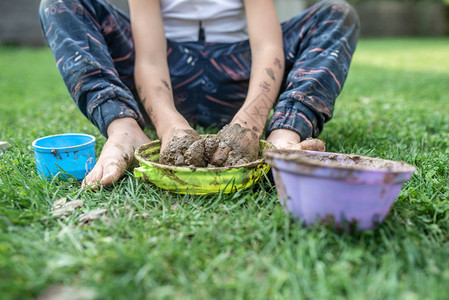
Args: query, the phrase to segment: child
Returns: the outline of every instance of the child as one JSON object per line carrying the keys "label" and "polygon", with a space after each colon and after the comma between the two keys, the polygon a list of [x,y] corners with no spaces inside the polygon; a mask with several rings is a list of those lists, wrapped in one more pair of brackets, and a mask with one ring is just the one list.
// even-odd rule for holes
{"label": "child", "polygon": [[[324,123],[331,118],[335,100],[343,86],[358,37],[358,19],[354,10],[343,0],[320,1],[300,15],[280,25],[278,21],[272,0],[129,0],[130,18],[103,0],[42,0],[40,8],[41,23],[46,40],[55,56],[57,66],[75,102],[86,117],[96,125],[107,140],[95,167],[85,178],[83,185],[107,185],[117,181],[131,163],[134,149],[149,140],[143,131],[145,113],[149,116],[162,142],[162,152],[175,139],[192,135],[191,124],[222,126],[229,123],[226,134],[235,135],[232,147],[255,148],[264,131],[269,112],[274,107],[274,111],[266,129],[266,139],[277,147],[293,147],[308,137],[316,137],[321,133]],[[225,159],[232,149],[231,145],[221,144],[211,160],[218,161]]]}

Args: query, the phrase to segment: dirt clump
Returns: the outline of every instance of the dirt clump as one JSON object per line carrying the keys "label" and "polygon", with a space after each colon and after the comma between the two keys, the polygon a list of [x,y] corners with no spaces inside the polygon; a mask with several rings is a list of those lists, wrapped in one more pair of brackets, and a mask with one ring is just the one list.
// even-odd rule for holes
{"label": "dirt clump", "polygon": [[210,159],[218,145],[218,140],[216,137],[208,135],[203,139],[200,136],[195,130],[183,130],[181,134],[175,136],[169,143],[166,149],[161,154],[158,163],[175,166],[183,166],[206,167]]}
{"label": "dirt clump", "polygon": [[257,159],[259,151],[259,139],[257,134],[251,129],[243,127],[238,124],[234,124],[230,126],[226,125],[217,135],[217,137],[220,142],[217,150],[210,163],[215,166],[219,167],[223,166],[227,167],[249,163]]}
{"label": "dirt clump", "polygon": [[216,136],[206,135],[203,139],[195,130],[185,130],[180,134],[175,136],[169,143],[166,149],[160,155],[159,163],[169,165],[178,166],[201,167],[229,167],[249,163],[258,159],[259,149],[259,139],[257,134],[250,129],[242,127],[238,124],[234,124],[230,126],[226,125]]}
{"label": "dirt clump", "polygon": [[201,167],[207,167],[211,158],[218,146],[219,141],[216,137],[208,135],[203,139],[194,142],[187,150],[184,154],[185,161],[186,165],[190,166]]}
{"label": "dirt clump", "polygon": [[402,171],[408,169],[409,167],[406,163],[402,162],[387,160],[375,157],[369,157],[352,154],[348,154],[328,153],[320,155],[319,154],[303,151],[299,151],[278,149],[273,151],[283,160],[295,162],[301,165],[320,167],[324,167],[341,168],[359,170],[372,170],[395,171]]}
{"label": "dirt clump", "polygon": [[298,144],[299,148],[298,150],[302,150],[317,151],[324,152],[326,148],[324,142],[318,139],[309,138],[303,141]]}

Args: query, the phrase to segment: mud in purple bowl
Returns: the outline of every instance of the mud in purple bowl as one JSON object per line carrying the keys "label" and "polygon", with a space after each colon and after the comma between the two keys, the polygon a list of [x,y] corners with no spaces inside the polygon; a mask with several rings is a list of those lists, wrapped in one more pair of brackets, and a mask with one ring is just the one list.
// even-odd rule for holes
{"label": "mud in purple bowl", "polygon": [[303,221],[305,225],[311,225],[317,222],[325,222],[333,224],[337,229],[354,228],[361,230],[373,229],[386,218],[404,183],[409,180],[416,168],[403,162],[353,155],[324,152],[273,149],[263,152],[266,162],[271,165],[274,179],[280,201],[286,212]]}
{"label": "mud in purple bowl", "polygon": [[69,133],[65,134],[61,134],[48,136],[37,139],[32,143],[35,155],[38,174],[44,179],[50,180],[54,177],[66,178],[73,177],[79,180],[83,180],[86,175],[90,172],[95,164],[95,137],[87,134],[75,133]]}

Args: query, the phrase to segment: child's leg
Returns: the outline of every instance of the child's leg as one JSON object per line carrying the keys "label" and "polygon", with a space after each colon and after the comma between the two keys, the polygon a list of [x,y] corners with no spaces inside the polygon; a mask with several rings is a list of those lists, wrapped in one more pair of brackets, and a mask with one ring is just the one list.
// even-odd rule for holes
{"label": "child's leg", "polygon": [[359,23],[357,15],[353,8],[343,1],[339,0],[331,0],[317,3],[302,14],[282,24],[284,39],[284,48],[286,59],[286,81],[282,88],[279,100],[275,107],[273,116],[270,121],[267,131],[267,135],[278,129],[287,129],[296,132],[303,140],[311,136],[316,137],[321,133],[324,123],[332,117],[335,100],[342,88],[347,75],[352,56],[355,49],[359,30]]}
{"label": "child's leg", "polygon": [[110,5],[102,1],[70,0],[59,1],[53,0],[41,1],[40,15],[43,32],[47,42],[55,57],[56,64],[72,97],[84,115],[106,136],[109,123],[118,118],[129,117],[133,118],[143,127],[144,123],[137,104],[129,87],[133,87],[134,50],[129,19]]}
{"label": "child's leg", "polygon": [[198,119],[199,123],[205,125],[212,123],[221,127],[230,122],[241,107],[246,98],[248,88],[251,69],[251,54],[249,40],[235,43],[212,45],[206,47],[208,54],[206,55],[205,74],[206,83],[202,90],[204,95],[199,104],[198,111],[199,109]]}
{"label": "child's leg", "polygon": [[143,120],[136,102],[130,89],[134,86],[133,79],[134,51],[129,20],[110,5],[101,1],[71,0],[57,1],[53,0],[41,1],[40,14],[44,34],[48,44],[55,56],[56,64],[73,99],[85,116],[99,128],[102,134],[109,137],[94,168],[86,178],[84,184],[93,185],[99,182],[103,184],[109,184],[119,179],[121,175],[132,162],[134,148],[150,140],[142,131]]}
{"label": "child's leg", "polygon": [[203,126],[214,126],[221,127],[230,122],[245,100],[249,82],[251,61],[249,42],[245,41],[233,43],[224,43],[210,44],[198,42],[182,43],[175,43],[168,40],[168,61],[173,89],[174,99],[178,111],[192,123],[197,123]]}

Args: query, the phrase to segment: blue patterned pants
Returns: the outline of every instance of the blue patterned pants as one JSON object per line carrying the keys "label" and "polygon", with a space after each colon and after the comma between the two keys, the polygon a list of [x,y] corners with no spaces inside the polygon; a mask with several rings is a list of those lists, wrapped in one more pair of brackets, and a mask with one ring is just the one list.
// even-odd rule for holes
{"label": "blue patterned pants", "polygon": [[[40,17],[44,36],[55,57],[57,67],[73,99],[83,114],[106,136],[108,125],[116,118],[131,117],[137,120],[141,127],[145,127],[144,112],[139,102],[133,76],[135,55],[129,17],[113,6],[101,0],[42,0],[40,7]],[[324,123],[332,117],[335,100],[342,89],[357,42],[359,30],[359,21],[354,9],[342,0],[320,1],[301,14],[282,24],[285,58],[285,76],[273,114],[268,124],[267,133],[280,128],[294,130],[304,139],[311,136],[316,137],[321,133]],[[167,55],[175,104],[178,110],[190,123],[205,126],[221,126],[229,122],[242,105],[247,92],[250,74],[251,54],[248,40],[235,43],[209,43],[202,41],[180,43],[168,40]]]}

